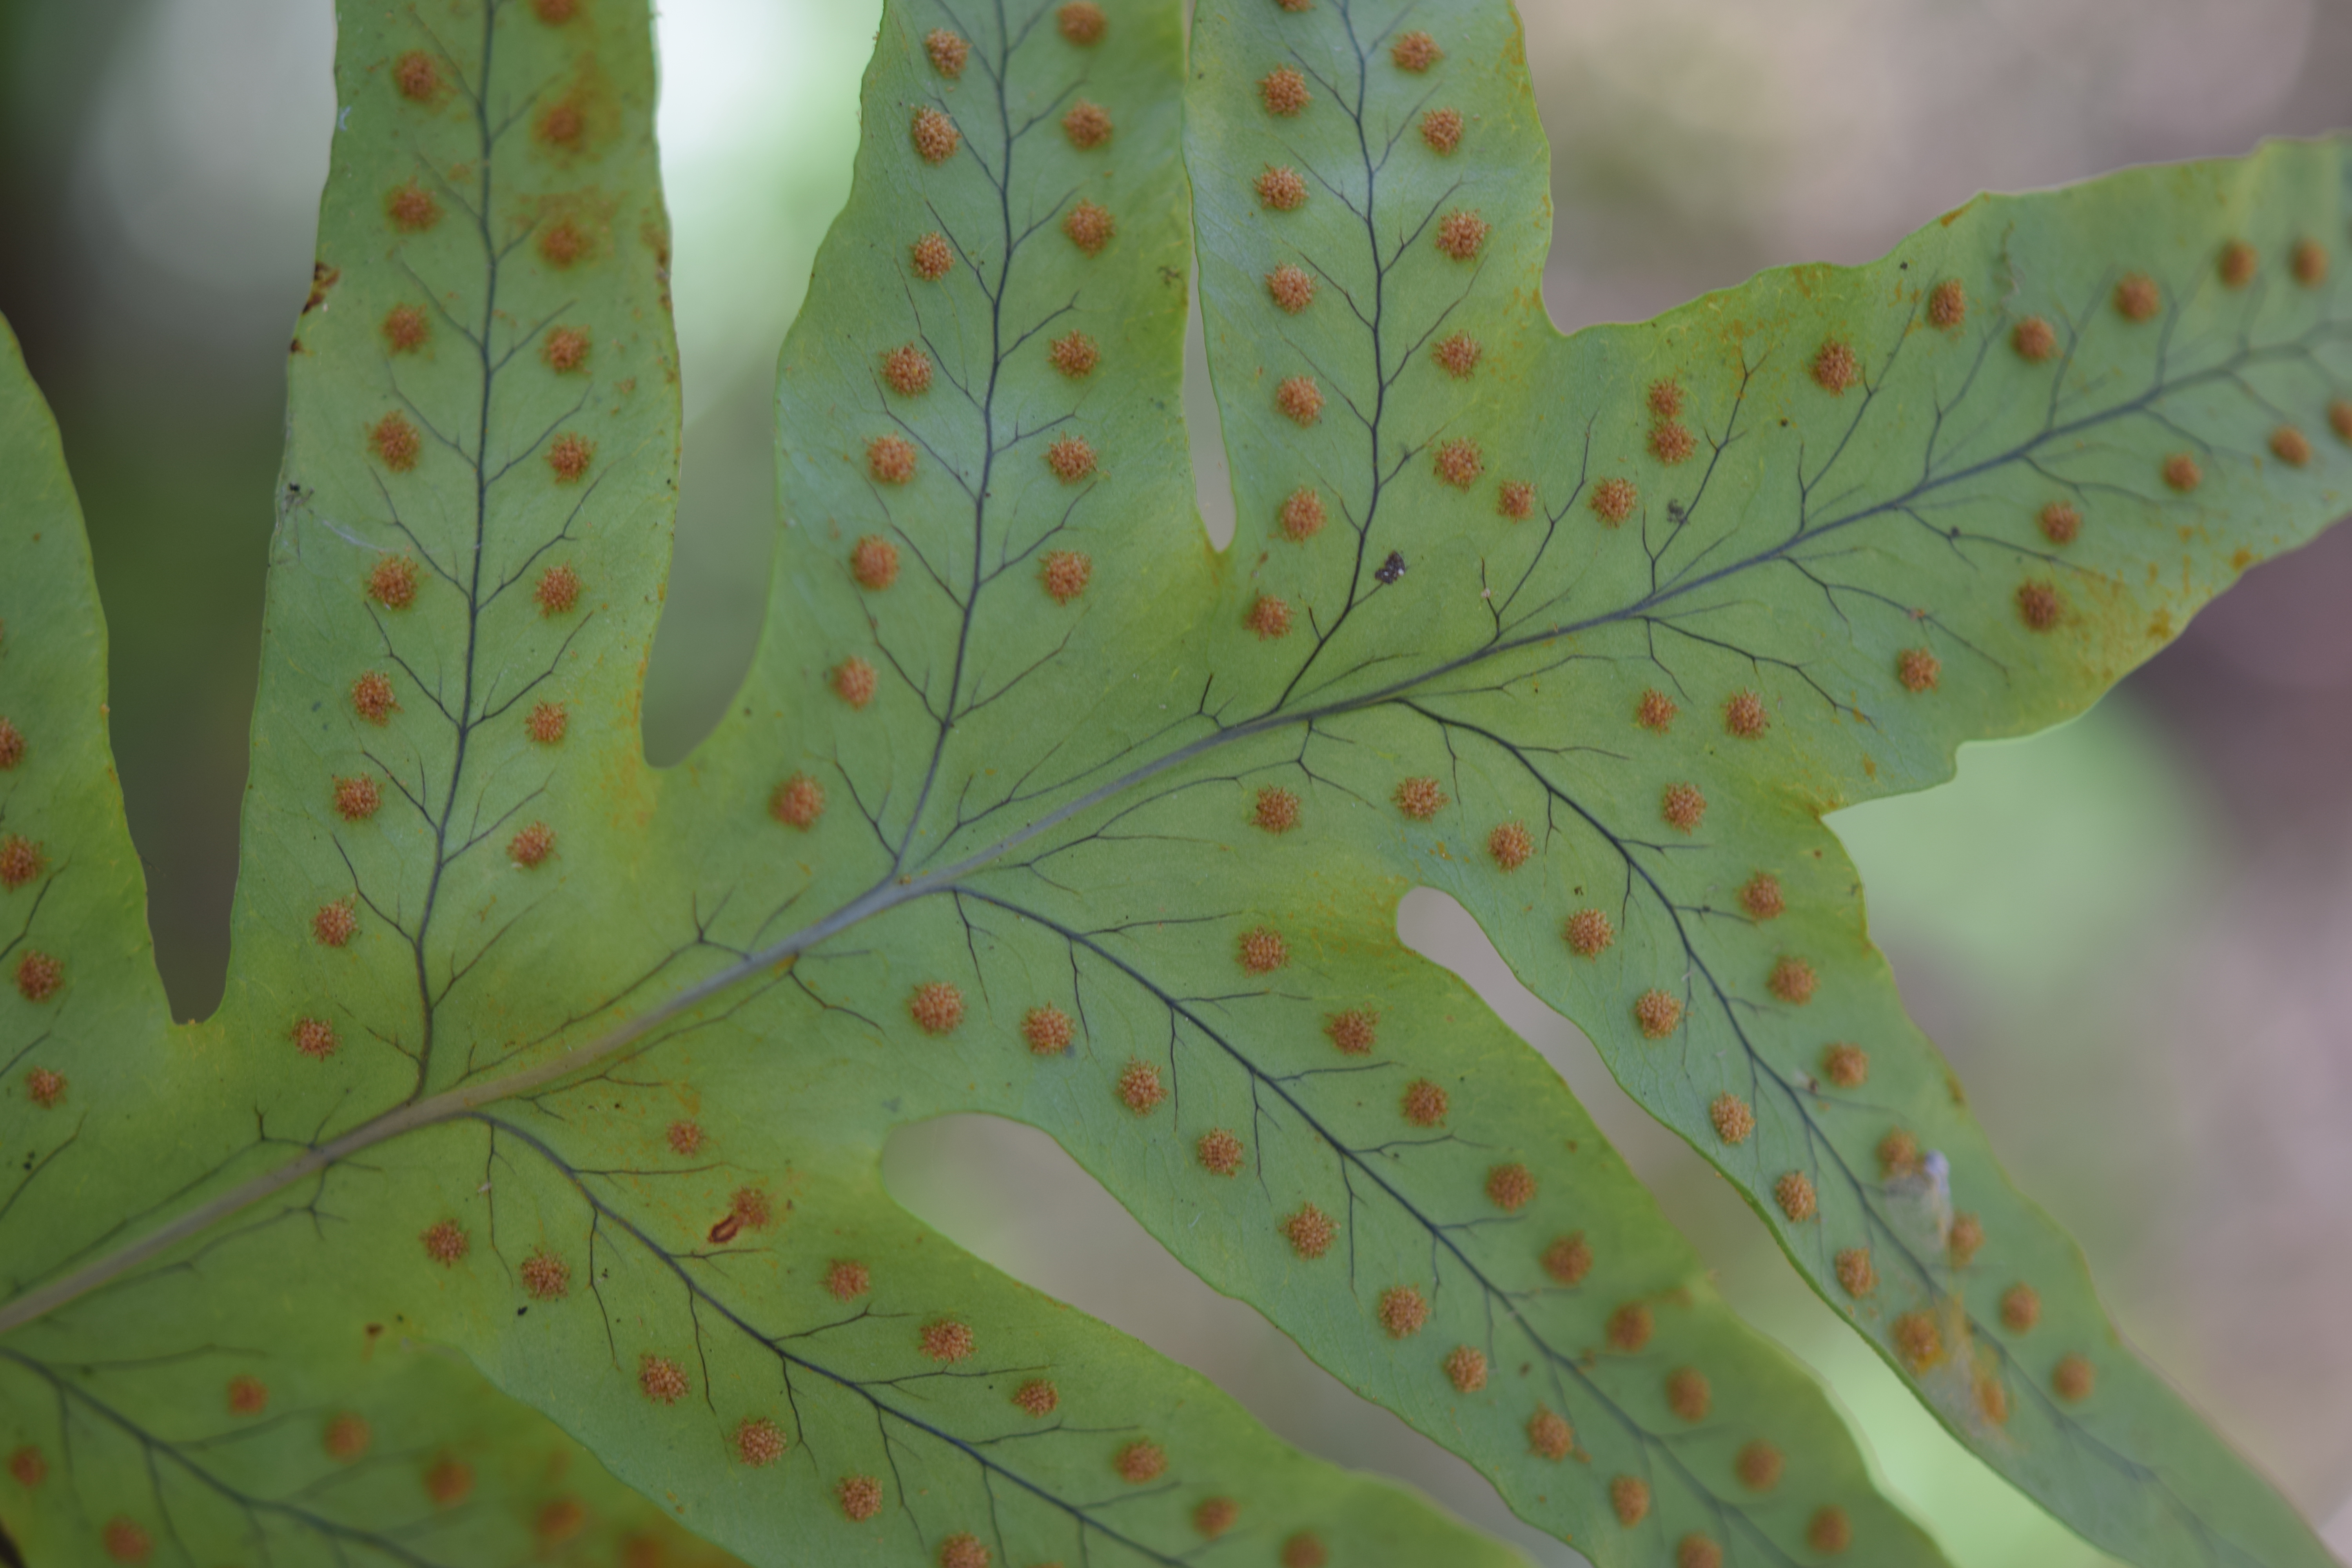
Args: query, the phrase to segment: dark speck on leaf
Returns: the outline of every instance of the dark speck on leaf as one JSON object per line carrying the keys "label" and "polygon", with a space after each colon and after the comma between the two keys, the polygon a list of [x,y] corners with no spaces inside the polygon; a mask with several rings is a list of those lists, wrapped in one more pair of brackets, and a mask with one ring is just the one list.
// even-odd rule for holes
{"label": "dark speck on leaf", "polygon": [[1376,577],[1382,584],[1395,584],[1407,572],[1407,564],[1401,552],[1391,551],[1375,573]]}
{"label": "dark speck on leaf", "polygon": [[1679,500],[1669,500],[1666,507],[1670,519],[1678,524],[1686,518],[1686,510]]}

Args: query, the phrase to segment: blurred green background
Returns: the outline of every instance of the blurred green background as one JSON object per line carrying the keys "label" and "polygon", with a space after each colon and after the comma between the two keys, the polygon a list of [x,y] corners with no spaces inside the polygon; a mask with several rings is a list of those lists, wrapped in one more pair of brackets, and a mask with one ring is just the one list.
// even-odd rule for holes
{"label": "blurred green background", "polygon": [[[2083,1239],[2123,1328],[2352,1552],[2352,529],[2251,577],[2093,715],[2054,734],[1965,752],[1957,784],[1834,818],[1866,874],[1874,923],[1915,1013],[1953,1058],[2013,1173]],[[0,0],[0,300],[62,423],[110,623],[115,746],[165,981],[183,1016],[207,1014],[220,997],[289,323],[305,295],[332,105],[329,0]],[[1862,259],[1980,188],[2021,188],[2352,122],[2352,0],[1528,0],[1528,50],[1553,144],[1557,237],[1546,297],[1559,325],[1641,317],[1777,262]],[[661,18],[664,142],[688,426],[677,564],[647,684],[646,744],[656,761],[678,757],[716,717],[750,655],[771,543],[768,377],[824,227],[846,194],[857,84],[879,0],[668,0]],[[1475,1473],[1331,1382],[1253,1313],[1186,1276],[1045,1139],[1003,1123],[962,1117],[901,1134],[889,1152],[892,1186],[919,1214],[1002,1265],[1218,1377],[1286,1436],[1342,1461],[1396,1473],[1553,1564],[1581,1560],[1517,1525]],[[1443,897],[1416,892],[1401,917],[1405,938],[1465,975],[1584,1095],[1751,1319],[1820,1369],[1862,1427],[1887,1480],[1969,1568],[2100,1563],[1950,1443],[1792,1275],[1728,1186],[1623,1100],[1578,1033],[1514,984],[1474,924]],[[1192,395],[1205,520],[1230,531],[1212,409]]]}

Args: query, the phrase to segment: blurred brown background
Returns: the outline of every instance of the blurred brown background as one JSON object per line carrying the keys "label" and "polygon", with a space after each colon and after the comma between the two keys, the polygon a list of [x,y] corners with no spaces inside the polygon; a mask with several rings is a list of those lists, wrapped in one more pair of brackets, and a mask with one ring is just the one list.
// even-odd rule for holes
{"label": "blurred brown background", "polygon": [[[2088,719],[2045,738],[1966,752],[1956,785],[1836,818],[1871,886],[1873,918],[1915,1012],[1954,1058],[2012,1173],[2082,1237],[2122,1324],[2352,1552],[2352,529],[2258,570]],[[329,0],[0,0],[0,300],[62,423],[110,622],[115,744],[166,984],[185,1016],[219,998],[289,327],[304,295],[332,104]],[[1558,231],[1548,301],[1560,326],[1643,316],[1777,262],[1864,259],[1980,188],[2014,189],[2352,123],[2352,0],[1528,0],[1528,48],[1553,144]],[[672,760],[713,720],[750,653],[772,529],[765,384],[818,237],[845,193],[858,75],[877,0],[668,0],[662,21],[665,141],[689,425],[677,561],[647,693],[648,749]],[[992,1258],[1215,1375],[1285,1434],[1339,1460],[1392,1471],[1556,1563],[1580,1559],[1515,1525],[1476,1476],[1329,1381],[1248,1310],[1192,1281],[1042,1137],[975,1118],[903,1134],[890,1175],[909,1205]],[[1458,909],[1416,893],[1402,920],[1407,939],[1468,975],[1588,1099],[1755,1322],[1818,1366],[1855,1416],[1891,1484],[1969,1566],[2099,1563],[1949,1443],[1796,1280],[1727,1186],[1623,1100],[1576,1032],[1515,985]],[[1202,454],[1202,511],[1220,527],[1222,463]]]}

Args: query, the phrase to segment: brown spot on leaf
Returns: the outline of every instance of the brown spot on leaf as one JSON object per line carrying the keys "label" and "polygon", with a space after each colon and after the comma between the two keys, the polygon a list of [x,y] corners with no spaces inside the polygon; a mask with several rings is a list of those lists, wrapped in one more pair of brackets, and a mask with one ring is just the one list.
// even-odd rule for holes
{"label": "brown spot on leaf", "polygon": [[1098,254],[1116,235],[1116,220],[1108,210],[1090,201],[1081,200],[1066,214],[1062,226],[1066,237],[1083,253],[1090,257]]}
{"label": "brown spot on leaf", "polygon": [[583,584],[577,572],[568,564],[558,564],[546,569],[534,585],[533,598],[544,618],[570,612],[578,604]]}
{"label": "brown spot on leaf", "polygon": [[1809,1177],[1801,1172],[1790,1171],[1782,1174],[1775,1184],[1774,1199],[1791,1223],[1801,1223],[1811,1218],[1817,1211],[1817,1197],[1814,1185]]}
{"label": "brown spot on leaf", "polygon": [[1234,1499],[1219,1496],[1207,1499],[1201,1502],[1192,1513],[1193,1528],[1205,1538],[1214,1540],[1231,1528],[1237,1519],[1239,1509]]}
{"label": "brown spot on leaf", "polygon": [[1816,353],[1811,367],[1811,376],[1817,384],[1833,395],[1841,395],[1861,380],[1860,364],[1851,346],[1841,340],[1832,339],[1824,342]]}
{"label": "brown spot on leaf", "polygon": [[571,1274],[569,1265],[561,1258],[541,1248],[536,1248],[528,1256],[518,1270],[526,1292],[535,1300],[546,1301],[559,1300],[568,1294]]}
{"label": "brown spot on leaf", "polygon": [[1377,1316],[1382,1326],[1391,1338],[1402,1339],[1412,1336],[1426,1325],[1430,1313],[1429,1306],[1420,1291],[1412,1286],[1398,1286],[1383,1290],[1378,1300]]}
{"label": "brown spot on leaf", "polygon": [[949,29],[935,27],[925,36],[925,47],[934,69],[942,77],[952,79],[960,77],[969,58],[970,44],[963,37]]}
{"label": "brown spot on leaf", "polygon": [[1526,1165],[1516,1162],[1496,1165],[1489,1170],[1486,1184],[1486,1192],[1490,1201],[1507,1212],[1516,1211],[1533,1200],[1537,1194],[1537,1181]]}
{"label": "brown spot on leaf", "polygon": [[580,370],[586,364],[593,345],[589,334],[582,330],[567,326],[555,328],[549,333],[541,349],[541,359],[548,368],[558,374],[570,374]]}
{"label": "brown spot on leaf", "polygon": [[415,305],[400,304],[388,310],[379,328],[390,352],[397,353],[415,352],[428,341],[430,334],[429,320],[425,311]]}
{"label": "brown spot on leaf", "polygon": [[46,1110],[54,1108],[63,1097],[68,1086],[68,1079],[62,1075],[47,1068],[35,1067],[26,1072],[24,1081],[27,1097],[37,1108]]}
{"label": "brown spot on leaf", "polygon": [[1633,482],[1621,477],[1612,477],[1602,480],[1595,486],[1589,503],[1592,511],[1606,526],[1616,527],[1632,515],[1638,502],[1638,490]]}
{"label": "brown spot on leaf", "polygon": [[1279,1227],[1297,1253],[1303,1259],[1313,1260],[1324,1257],[1336,1237],[1337,1228],[1333,1222],[1314,1205],[1307,1204],[1282,1222]]}
{"label": "brown spot on leaf", "polygon": [[1082,332],[1073,331],[1051,343],[1048,353],[1049,361],[1056,371],[1072,379],[1082,379],[1090,374],[1099,362],[1099,352],[1095,341]]}
{"label": "brown spot on leaf", "polygon": [[1539,1260],[1546,1273],[1560,1284],[1572,1287],[1580,1284],[1590,1269],[1593,1260],[1591,1249],[1581,1231],[1560,1236],[1548,1246]]}
{"label": "brown spot on leaf", "polygon": [[393,81],[402,97],[416,102],[428,102],[439,93],[443,82],[436,62],[421,50],[408,50],[396,58],[392,70]]}
{"label": "brown spot on leaf", "polygon": [[750,1468],[763,1468],[782,1458],[789,1447],[786,1436],[777,1424],[766,1417],[749,1417],[740,1422],[733,1436],[733,1445],[740,1462]]}
{"label": "brown spot on leaf", "polygon": [[2232,239],[2222,247],[2217,264],[2220,277],[2225,286],[2233,289],[2244,288],[2252,282],[2258,269],[2259,256],[2253,247],[2242,239]]}
{"label": "brown spot on leaf", "polygon": [[46,858],[41,845],[14,834],[0,837],[0,888],[12,892],[39,877],[46,866]]}
{"label": "brown spot on leaf", "polygon": [[1392,43],[1390,51],[1392,61],[1399,68],[1416,73],[1424,72],[1444,58],[1444,51],[1428,33],[1417,30],[1402,33]]}
{"label": "brown spot on leaf", "polygon": [[415,427],[397,411],[384,415],[370,431],[370,444],[379,461],[394,473],[407,472],[416,466],[422,452],[422,438]]}
{"label": "brown spot on leaf", "polygon": [[924,235],[909,247],[910,265],[919,278],[927,281],[936,281],[942,278],[953,268],[954,252],[941,235],[932,232]]}
{"label": "brown spot on leaf", "polygon": [[1465,379],[1474,373],[1483,354],[1483,345],[1468,333],[1457,332],[1440,340],[1433,346],[1432,355],[1440,367],[1455,379]]}
{"label": "brown spot on leaf", "polygon": [[1113,136],[1114,128],[1110,114],[1100,106],[1080,99],[1063,118],[1061,123],[1065,134],[1073,146],[1081,151],[1090,151],[1106,143]]}
{"label": "brown spot on leaf", "polygon": [[2118,282],[2114,292],[2114,304],[2118,313],[2129,321],[2139,322],[2153,319],[2161,310],[2161,293],[2156,282],[2145,274],[2128,274]]}
{"label": "brown spot on leaf", "polygon": [[1808,1523],[1807,1542],[1815,1551],[1827,1554],[1843,1553],[1851,1544],[1853,1532],[1850,1520],[1843,1509],[1835,1505],[1827,1505],[1817,1510]]}
{"label": "brown spot on leaf", "polygon": [[1323,397],[1313,376],[1301,375],[1284,378],[1276,387],[1276,405],[1285,416],[1302,427],[1311,426],[1318,422],[1323,405]]}
{"label": "brown spot on leaf", "polygon": [[1703,820],[1706,806],[1705,796],[1694,784],[1684,783],[1668,786],[1662,798],[1662,817],[1671,826],[1686,834],[1695,832]]}
{"label": "brown spot on leaf", "polygon": [[921,1330],[919,1341],[920,1351],[928,1359],[945,1363],[958,1363],[970,1357],[975,1349],[975,1340],[971,1330],[962,1322],[950,1318],[930,1322]]}
{"label": "brown spot on leaf", "polygon": [[1784,955],[1777,961],[1768,978],[1768,989],[1781,1001],[1797,1005],[1805,1005],[1813,997],[1818,985],[1818,976],[1811,964],[1799,958]]}
{"label": "brown spot on leaf", "polygon": [[2056,626],[2063,616],[2063,604],[2054,584],[2044,582],[2027,582],[2016,590],[2015,601],[2021,618],[2028,627],[2037,632],[2045,632]]}
{"label": "brown spot on leaf", "polygon": [[1927,317],[1931,324],[1939,329],[1948,330],[1958,327],[1966,320],[1967,298],[1964,286],[1958,279],[1947,279],[1937,283],[1930,292],[1927,308]]}
{"label": "brown spot on leaf", "polygon": [[877,690],[878,678],[873,667],[861,658],[852,657],[836,667],[832,673],[831,684],[836,695],[854,710],[861,710],[870,702]]}
{"label": "brown spot on leaf", "polygon": [[1433,460],[1433,470],[1440,480],[1459,489],[1468,489],[1485,471],[1483,453],[1478,443],[1470,437],[1457,437],[1442,442],[1436,447]]}
{"label": "brown spot on leaf", "polygon": [[1327,1016],[1325,1032],[1335,1047],[1345,1055],[1368,1055],[1377,1043],[1377,1016],[1364,1010],[1349,1010]]}
{"label": "brown spot on leaf", "polygon": [[551,854],[555,842],[553,830],[541,822],[531,822],[517,832],[508,846],[508,856],[517,866],[527,869],[536,868]]}
{"label": "brown spot on leaf", "polygon": [[1684,1008],[1680,1001],[1662,990],[1652,988],[1642,993],[1635,1001],[1633,1014],[1638,1027],[1645,1038],[1659,1039],[1673,1035],[1680,1026]]}
{"label": "brown spot on leaf", "polygon": [[1289,790],[1275,787],[1264,787],[1257,792],[1253,817],[1255,826],[1270,833],[1280,834],[1295,826],[1299,819],[1300,803],[1298,796]]}
{"label": "brown spot on leaf", "polygon": [[1196,1154],[1200,1164],[1213,1174],[1229,1177],[1238,1173],[1244,1163],[1244,1151],[1241,1140],[1229,1131],[1218,1129],[1202,1134],[1196,1143]]}
{"label": "brown spot on leaf", "polygon": [[961,132],[950,117],[937,109],[926,106],[916,110],[910,122],[910,138],[918,153],[926,163],[936,165],[952,156],[961,147]]}
{"label": "brown spot on leaf", "polygon": [[936,1036],[950,1033],[959,1026],[963,1016],[965,1005],[960,990],[950,983],[933,981],[918,985],[911,994],[908,1005],[909,1016],[924,1032]]}
{"label": "brown spot on leaf", "polygon": [[1085,592],[1091,576],[1091,558],[1081,552],[1054,551],[1046,553],[1041,563],[1040,576],[1045,589],[1058,604],[1066,605]]}
{"label": "brown spot on leaf", "polygon": [[1058,1055],[1068,1048],[1075,1037],[1074,1023],[1069,1016],[1057,1007],[1047,1005],[1029,1008],[1023,1020],[1022,1032],[1031,1052],[1040,1056]]}
{"label": "brown spot on leaf", "polygon": [[1940,661],[1928,648],[1907,648],[1897,654],[1896,671],[1899,683],[1908,691],[1916,694],[1933,690],[1937,687],[1940,672]]}
{"label": "brown spot on leaf", "polygon": [[1437,226],[1435,243],[1441,252],[1454,261],[1466,261],[1473,258],[1480,252],[1490,232],[1490,226],[1475,210],[1458,209],[1447,214]]}
{"label": "brown spot on leaf", "polygon": [[1155,1066],[1138,1059],[1130,1059],[1121,1070],[1117,1085],[1118,1099],[1133,1113],[1139,1116],[1150,1114],[1166,1097],[1159,1070]]}
{"label": "brown spot on leaf", "polygon": [[369,722],[380,726],[387,723],[391,714],[401,709],[389,678],[378,671],[367,671],[354,680],[352,689],[352,704],[356,714]]}
{"label": "brown spot on leaf", "polygon": [[1753,1111],[1745,1100],[1727,1092],[1717,1095],[1709,1105],[1709,1119],[1719,1139],[1728,1146],[1743,1143],[1754,1131],[1756,1123]]}
{"label": "brown spot on leaf", "polygon": [[1282,967],[1289,962],[1286,943],[1279,933],[1267,927],[1257,927],[1243,933],[1238,943],[1237,956],[1242,968],[1250,974],[1264,974]]}
{"label": "brown spot on leaf", "polygon": [[1922,1374],[1943,1361],[1946,1353],[1939,1328],[1933,1314],[1924,1310],[1913,1310],[1898,1315],[1892,1327],[1892,1339],[1899,1359],[1916,1375]]}
{"label": "brown spot on leaf", "polygon": [[437,202],[431,195],[411,182],[396,188],[385,197],[385,215],[395,228],[406,233],[421,233],[430,230],[440,219],[441,210]]}
{"label": "brown spot on leaf", "polygon": [[1286,313],[1296,314],[1305,310],[1313,300],[1317,289],[1317,280],[1314,275],[1296,266],[1286,263],[1276,268],[1265,279],[1268,293],[1276,304]]}
{"label": "brown spot on leaf", "polygon": [[555,440],[547,453],[546,459],[556,481],[560,483],[576,482],[585,474],[593,460],[594,445],[577,433],[565,433]]}
{"label": "brown spot on leaf", "polygon": [[313,915],[311,924],[313,938],[320,945],[334,948],[344,947],[356,933],[358,927],[355,912],[348,901],[337,901],[321,906]]}
{"label": "brown spot on leaf", "polygon": [[1076,482],[1091,475],[1096,469],[1096,455],[1090,445],[1082,437],[1073,434],[1061,437],[1048,446],[1045,455],[1046,466],[1061,482],[1067,484]]}
{"label": "brown spot on leaf", "polygon": [[1285,65],[1276,68],[1259,81],[1258,86],[1262,101],[1267,112],[1277,117],[1295,116],[1309,104],[1312,99],[1304,77],[1296,68]]}

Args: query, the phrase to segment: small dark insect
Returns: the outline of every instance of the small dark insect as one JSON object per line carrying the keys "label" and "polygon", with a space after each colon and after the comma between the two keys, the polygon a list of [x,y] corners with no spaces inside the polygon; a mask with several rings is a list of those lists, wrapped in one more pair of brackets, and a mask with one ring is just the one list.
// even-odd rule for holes
{"label": "small dark insect", "polygon": [[1670,518],[1675,524],[1685,521],[1686,517],[1685,507],[1678,500],[1668,500],[1666,509]]}
{"label": "small dark insect", "polygon": [[1407,572],[1407,564],[1401,552],[1391,551],[1380,567],[1376,569],[1375,576],[1382,584],[1395,584]]}
{"label": "small dark insect", "polygon": [[731,1241],[741,1228],[743,1222],[740,1212],[731,1212],[712,1226],[708,1234],[708,1241],[712,1244],[722,1244]]}

